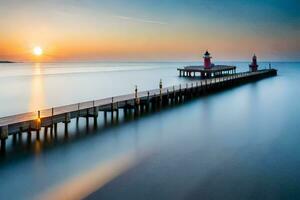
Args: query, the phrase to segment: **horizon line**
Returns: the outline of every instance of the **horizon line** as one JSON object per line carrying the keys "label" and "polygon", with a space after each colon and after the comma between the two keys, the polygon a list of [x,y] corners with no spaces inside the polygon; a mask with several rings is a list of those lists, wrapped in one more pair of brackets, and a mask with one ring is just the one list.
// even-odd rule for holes
{"label": "horizon line", "polygon": [[[119,63],[146,63],[144,62],[151,63],[167,63],[186,62],[204,62],[201,60],[79,60],[67,61],[69,60],[61,61],[23,61],[5,60],[1,60],[0,58],[0,65],[1,63],[1,62],[10,62],[11,64],[16,63],[93,63],[91,62],[98,63],[104,62]],[[257,62],[263,63],[268,62],[287,63],[296,63],[300,62],[300,60],[261,60]],[[251,60],[216,60],[213,62],[251,62]],[[8,63],[3,63],[1,64],[10,64]]]}

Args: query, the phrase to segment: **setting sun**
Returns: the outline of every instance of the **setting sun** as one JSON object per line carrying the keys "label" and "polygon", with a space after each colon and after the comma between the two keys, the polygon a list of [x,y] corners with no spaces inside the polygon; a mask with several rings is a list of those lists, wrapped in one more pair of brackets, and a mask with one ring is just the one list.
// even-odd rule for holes
{"label": "setting sun", "polygon": [[33,54],[37,56],[41,56],[43,53],[43,51],[41,47],[35,47],[33,50]]}

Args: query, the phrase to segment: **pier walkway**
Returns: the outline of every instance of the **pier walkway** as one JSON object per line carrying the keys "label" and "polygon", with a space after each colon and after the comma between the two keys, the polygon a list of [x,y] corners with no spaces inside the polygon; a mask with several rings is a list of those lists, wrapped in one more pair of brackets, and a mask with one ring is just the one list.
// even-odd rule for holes
{"label": "pier walkway", "polygon": [[37,111],[0,118],[0,128],[1,150],[3,152],[5,151],[6,139],[10,136],[16,137],[17,134],[27,133],[29,138],[31,138],[32,131],[36,133],[36,138],[39,139],[40,130],[43,128],[47,131],[49,127],[51,133],[57,134],[57,123],[64,123],[65,127],[65,133],[68,133],[68,123],[73,119],[78,119],[81,117],[87,118],[87,123],[89,118],[93,118],[95,124],[97,121],[98,113],[102,111],[107,118],[107,112],[111,113],[112,118],[116,114],[117,119],[119,116],[119,110],[123,109],[124,113],[131,109],[136,114],[145,110],[147,110],[164,105],[168,105],[171,102],[180,102],[186,99],[216,90],[220,90],[238,85],[246,82],[258,80],[263,78],[277,75],[277,70],[273,69],[269,69],[265,70],[260,70],[256,72],[247,72],[232,74],[226,76],[194,81],[186,84],[168,87],[150,90],[138,92],[136,88],[135,93],[107,98],[91,101],[74,104]]}

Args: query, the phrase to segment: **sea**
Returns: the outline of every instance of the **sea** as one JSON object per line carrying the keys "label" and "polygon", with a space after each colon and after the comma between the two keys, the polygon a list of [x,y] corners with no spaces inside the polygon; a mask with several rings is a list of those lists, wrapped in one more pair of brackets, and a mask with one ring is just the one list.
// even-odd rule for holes
{"label": "sea", "polygon": [[[200,97],[184,103],[143,114],[137,118],[125,117],[121,112],[119,121],[105,121],[101,112],[96,127],[90,122],[87,127],[85,119],[80,119],[79,124],[74,121],[70,122],[69,134],[67,139],[63,132],[63,125],[59,125],[58,138],[42,135],[40,141],[35,140],[34,132],[31,143],[27,142],[26,134],[19,135],[16,142],[10,137],[7,142],[7,153],[0,157],[0,199],[6,200],[31,199],[300,199],[300,62],[271,62],[272,67],[278,69],[278,76],[246,84],[216,93]],[[195,62],[82,62],[72,63],[0,63],[0,117],[18,114],[48,108],[132,93],[136,87],[141,91],[159,88],[160,79],[164,87],[188,83],[196,79],[178,76],[177,68],[184,66],[202,64]],[[248,70],[248,62],[228,62],[215,62],[221,64],[236,65],[239,72]],[[269,62],[261,62],[258,66],[262,69],[269,67]]]}

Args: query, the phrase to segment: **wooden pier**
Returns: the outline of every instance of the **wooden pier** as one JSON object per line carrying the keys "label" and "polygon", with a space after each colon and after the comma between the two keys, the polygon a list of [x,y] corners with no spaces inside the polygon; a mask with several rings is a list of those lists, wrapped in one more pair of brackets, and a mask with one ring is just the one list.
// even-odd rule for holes
{"label": "wooden pier", "polygon": [[0,118],[0,129],[1,151],[4,154],[6,147],[6,141],[9,136],[16,137],[18,134],[27,133],[27,137],[31,140],[32,135],[34,132],[39,140],[41,128],[43,128],[46,133],[48,129],[57,136],[57,123],[64,123],[64,131],[66,135],[68,132],[68,125],[72,119],[77,119],[77,123],[79,118],[86,118],[88,124],[89,118],[93,118],[95,123],[97,123],[98,112],[104,112],[104,116],[106,119],[108,111],[113,119],[114,115],[118,119],[120,110],[122,110],[125,114],[130,109],[136,116],[142,111],[157,107],[166,106],[172,103],[182,102],[188,99],[215,91],[221,90],[239,85],[243,83],[277,75],[277,70],[273,69],[267,69],[254,72],[246,72],[226,75],[221,77],[217,77],[191,82],[185,85],[180,85],[162,88],[162,85],[157,89],[139,92],[135,89],[135,93],[92,101],[85,102],[47,109],[36,112],[32,112]]}

